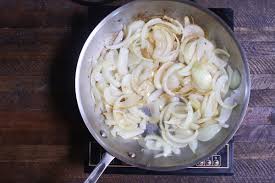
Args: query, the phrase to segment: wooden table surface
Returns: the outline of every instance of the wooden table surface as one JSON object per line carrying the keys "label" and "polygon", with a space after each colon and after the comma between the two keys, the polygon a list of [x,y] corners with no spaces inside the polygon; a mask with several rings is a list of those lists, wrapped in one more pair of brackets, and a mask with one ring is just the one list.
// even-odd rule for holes
{"label": "wooden table surface", "polygon": [[[74,94],[74,73],[78,55],[87,33],[79,31],[76,25],[87,23],[88,8],[67,0],[0,0],[0,179],[0,183],[17,182],[27,183],[36,182],[42,183],[55,182],[82,182],[87,175],[83,173],[84,146],[83,142],[88,133],[78,112]],[[177,176],[126,175],[103,175],[99,182],[120,182],[124,183],[153,182],[164,183],[169,182],[216,183],[231,182],[254,183],[275,183],[275,56],[275,0],[197,0],[198,3],[206,7],[224,7],[234,9],[235,18],[235,32],[247,55],[250,67],[252,83],[251,99],[245,120],[235,136],[234,165],[234,176],[225,177]]]}

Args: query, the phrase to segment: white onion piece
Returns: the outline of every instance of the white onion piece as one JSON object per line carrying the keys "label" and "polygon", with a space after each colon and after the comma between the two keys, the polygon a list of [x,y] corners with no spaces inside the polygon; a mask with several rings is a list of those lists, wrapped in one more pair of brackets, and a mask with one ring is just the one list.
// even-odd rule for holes
{"label": "white onion piece", "polygon": [[229,78],[225,75],[223,75],[217,80],[215,90],[215,96],[217,101],[221,106],[225,108],[232,109],[236,106],[236,104],[232,105],[225,104],[222,100],[221,97],[221,91],[225,84],[228,79]]}
{"label": "white onion piece", "polygon": [[221,71],[217,71],[214,75],[212,81],[212,89],[214,89],[216,84],[217,79],[219,78],[222,73]]}
{"label": "white onion piece", "polygon": [[190,129],[194,130],[198,130],[200,127],[201,126],[195,123],[191,123],[190,125]]}
{"label": "white onion piece", "polygon": [[128,108],[128,111],[133,115],[141,118],[145,120],[149,119],[148,118],[148,117],[141,109],[137,109],[139,108],[135,106],[133,107]]}
{"label": "white onion piece", "polygon": [[174,90],[174,89],[179,88],[180,84],[178,77],[175,75],[171,75],[168,79],[168,84],[167,85],[169,89]]}
{"label": "white onion piece", "polygon": [[146,22],[142,29],[141,36],[141,48],[145,48],[146,47],[146,43],[145,41],[148,35],[149,29],[149,27],[162,22],[163,21],[159,18],[157,18],[149,20],[147,23]]}
{"label": "white onion piece", "polygon": [[[174,148],[173,148],[163,140],[163,139],[156,135],[147,135],[144,140],[145,140],[146,144],[146,147],[151,150],[163,151],[162,152],[162,153],[155,155],[155,159],[156,158],[163,156],[166,157],[172,155],[172,152],[176,151],[172,149],[176,149]],[[147,142],[151,142],[152,143],[147,143]]]}
{"label": "white onion piece", "polygon": [[211,75],[208,71],[206,67],[202,64],[198,65],[195,65],[192,69],[192,78],[194,82],[199,89],[205,90],[209,90],[211,87],[212,81],[212,77]]}
{"label": "white onion piece", "polygon": [[122,30],[117,34],[117,35],[113,43],[113,45],[117,44],[123,40],[123,38],[124,34]]}
{"label": "white onion piece", "polygon": [[[151,70],[153,68],[153,64],[150,62],[145,61],[141,63],[133,70],[132,74],[131,85],[135,92],[140,93],[142,89],[144,89],[148,83],[148,82],[144,84],[142,85],[144,86],[139,86],[143,83],[140,83],[140,78],[141,74],[145,71],[143,70]],[[152,87],[150,85],[150,91]]]}
{"label": "white onion piece", "polygon": [[[153,32],[153,37],[155,41],[155,48],[153,54],[153,58],[156,59],[160,58],[165,52],[168,46],[166,45],[170,42],[172,42],[172,41],[171,39],[168,43],[168,39],[167,41],[166,36],[163,30],[161,29],[154,29]],[[169,51],[171,51],[170,49]]]}
{"label": "white onion piece", "polygon": [[133,106],[137,105],[140,100],[140,97],[138,95],[134,94],[125,94],[123,95],[116,100],[114,104],[114,109],[125,108],[129,108]]}
{"label": "white onion piece", "polygon": [[186,144],[192,141],[196,138],[197,138],[198,134],[199,134],[197,130],[196,130],[194,134],[188,137],[183,139],[175,137],[176,136],[171,135],[167,128],[165,128],[166,130],[166,134],[168,139],[169,139],[173,142],[181,144]]}
{"label": "white onion piece", "polygon": [[126,75],[128,72],[128,58],[129,50],[126,48],[122,47],[121,49],[120,47],[119,55],[118,59],[117,66],[118,73],[122,75]]}
{"label": "white onion piece", "polygon": [[209,55],[208,60],[210,61],[219,68],[220,68],[220,69],[225,67],[227,64],[228,63],[217,56],[213,53],[212,53],[210,54]]}
{"label": "white onion piece", "polygon": [[226,83],[225,84],[225,85],[222,89],[222,93],[225,94],[228,92],[230,84],[232,80],[233,71],[231,67],[228,65],[226,70],[227,70],[228,79]]}
{"label": "white onion piece", "polygon": [[183,31],[182,34],[182,38],[184,38],[188,36],[196,35],[197,36],[204,37],[204,32],[202,28],[197,25],[193,24],[192,24],[185,26]]}
{"label": "white onion piece", "polygon": [[154,79],[154,85],[157,89],[161,89],[162,87],[161,82],[164,72],[172,65],[174,64],[171,62],[166,62],[168,63],[164,63],[158,70],[155,74]]}
{"label": "white onion piece", "polygon": [[190,124],[192,123],[194,112],[193,114],[193,109],[190,102],[187,104],[187,112],[188,110],[187,116],[184,122],[177,127],[179,127],[184,129],[188,129]]}
{"label": "white onion piece", "polygon": [[[140,20],[139,20],[137,21],[136,21],[132,23],[128,26],[128,32],[126,37],[122,42],[118,43],[114,43],[113,45],[107,46],[106,47],[106,48],[111,49],[116,49],[120,48],[133,40],[134,36],[132,36],[134,34],[135,35],[137,35],[133,33],[139,32],[137,31],[140,30],[143,26],[145,24],[144,21]],[[131,40],[131,35],[132,37],[132,38]]]}
{"label": "white onion piece", "polygon": [[135,128],[137,129],[131,130],[132,131],[120,129],[117,133],[118,135],[125,139],[129,139],[135,137],[144,133],[144,130],[139,128]]}
{"label": "white onion piece", "polygon": [[108,62],[114,66],[115,66],[116,61],[118,57],[118,53],[117,50],[111,50],[107,52],[104,58],[106,62]]}
{"label": "white onion piece", "polygon": [[163,18],[164,19],[165,19],[178,26],[180,31],[181,31],[180,35],[182,33],[183,29],[184,29],[182,24],[177,20],[172,18],[165,15]]}
{"label": "white onion piece", "polygon": [[232,73],[232,78],[230,84],[230,89],[237,89],[239,86],[241,82],[241,76],[238,70],[234,70],[233,75]]}
{"label": "white onion piece", "polygon": [[196,139],[190,142],[188,143],[190,144],[188,144],[193,153],[195,153],[198,146],[198,141]]}
{"label": "white onion piece", "polygon": [[[216,119],[218,120],[220,125],[223,126],[224,126],[226,121],[229,119],[232,112],[232,109],[225,108],[221,108],[220,114],[218,118]],[[229,97],[225,99],[224,102],[225,104],[230,105],[234,105],[235,101],[234,103],[234,99],[233,97]]]}
{"label": "white onion piece", "polygon": [[105,62],[102,70],[103,77],[104,77],[106,81],[107,81],[111,84],[118,88],[120,87],[120,82],[116,80],[112,74],[112,71],[115,69],[113,65],[112,67],[112,64],[108,62]]}
{"label": "white onion piece", "polygon": [[[189,60],[185,60],[185,54],[187,54],[187,52],[186,53],[185,50],[185,48],[188,43],[189,42],[191,41],[196,43],[196,38],[197,40],[198,36],[194,36],[195,35],[191,36],[188,36],[185,38],[181,40],[181,43],[179,51],[180,52],[179,55],[179,61],[183,63],[185,62],[185,63],[189,64],[190,61]],[[188,49],[188,51],[189,52],[189,51],[192,52],[192,50]],[[193,55],[190,53],[188,53],[188,54],[189,56],[189,54],[192,55],[193,58]],[[188,58],[187,56],[186,58]],[[187,51],[187,49],[186,50]]]}
{"label": "white onion piece", "polygon": [[161,89],[157,89],[159,90],[156,90],[149,96],[147,100],[148,102],[152,102],[156,100],[158,99],[156,98],[160,98],[159,97],[163,92],[163,90]]}
{"label": "white onion piece", "polygon": [[195,55],[193,55],[193,59],[192,57],[191,62],[188,63],[188,65],[179,70],[178,73],[180,76],[185,76],[187,72],[191,72],[189,71],[193,68],[192,67],[196,61]]}
{"label": "white onion piece", "polygon": [[190,21],[190,20],[188,16],[185,16],[184,19],[184,25],[185,27],[191,24]]}
{"label": "white onion piece", "polygon": [[197,60],[200,61],[202,59],[203,55],[207,55],[211,53],[212,51],[213,53],[214,48],[213,44],[208,40],[202,37],[200,37],[197,42],[197,50],[196,48],[197,54]]}
{"label": "white onion piece", "polygon": [[141,47],[144,48],[146,47],[145,43],[145,39],[147,38],[149,30],[149,26],[150,27],[157,24],[162,24],[169,27],[170,28],[178,34],[181,34],[181,28],[176,26],[171,23],[164,21],[159,18],[155,18],[150,20],[143,26],[141,36]]}
{"label": "white onion piece", "polygon": [[131,83],[132,75],[130,74],[128,74],[124,76],[121,82],[121,88],[123,93],[126,94],[133,93],[132,86],[131,88]]}
{"label": "white onion piece", "polygon": [[142,82],[135,91],[138,94],[142,96],[144,96],[144,98],[148,98],[150,95],[154,90],[155,89],[153,83],[149,80],[145,80],[147,81]]}
{"label": "white onion piece", "polygon": [[186,63],[188,64],[191,60],[193,56],[194,55],[196,50],[197,44],[197,42],[199,41],[195,40],[194,41],[187,43],[185,47],[184,48],[183,52],[185,64]]}
{"label": "white onion piece", "polygon": [[215,94],[213,91],[208,98],[204,112],[204,116],[203,114],[204,117],[209,117],[207,118],[214,116],[215,112],[216,109],[217,111],[217,102],[215,98]]}
{"label": "white onion piece", "polygon": [[[155,41],[155,46],[152,57],[160,62],[167,62],[176,60],[176,59],[178,55],[178,50],[180,46],[180,44],[178,38],[173,33],[169,33],[165,28],[159,28],[158,26],[153,28],[153,38]],[[174,44],[174,40],[176,40],[176,46],[174,50],[173,51]]]}
{"label": "white onion piece", "polygon": [[200,141],[208,141],[212,139],[221,129],[222,127],[218,124],[213,124],[211,125],[210,125],[204,128],[200,128],[198,131],[198,134],[197,139]]}
{"label": "white onion piece", "polygon": [[120,90],[116,88],[111,85],[111,86],[105,88],[104,93],[104,98],[106,102],[110,105],[113,105],[114,103],[117,99],[122,94]]}
{"label": "white onion piece", "polygon": [[175,136],[179,137],[180,138],[186,138],[193,135],[193,130],[187,129],[176,128],[175,131]]}
{"label": "white onion piece", "polygon": [[214,51],[215,54],[218,55],[222,55],[226,57],[227,57],[227,60],[230,56],[230,54],[226,51],[225,50],[216,48]]}
{"label": "white onion piece", "polygon": [[176,95],[169,89],[167,84],[168,80],[168,79],[172,74],[176,72],[183,67],[182,64],[181,64],[177,63],[179,64],[174,64],[170,67],[167,70],[163,75],[162,82],[162,87],[165,92],[171,96],[172,96]]}
{"label": "white onion piece", "polygon": [[138,58],[142,60],[147,61],[153,62],[153,60],[148,58],[146,58],[142,55],[141,50],[141,45],[140,40],[135,40],[130,47],[130,49]]}

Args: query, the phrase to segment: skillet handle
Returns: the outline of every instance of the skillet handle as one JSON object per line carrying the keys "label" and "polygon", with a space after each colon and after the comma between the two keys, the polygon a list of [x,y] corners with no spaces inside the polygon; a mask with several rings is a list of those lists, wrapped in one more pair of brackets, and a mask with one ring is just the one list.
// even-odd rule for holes
{"label": "skillet handle", "polygon": [[114,158],[113,156],[106,152],[107,153],[104,153],[102,158],[100,162],[97,165],[92,172],[85,181],[84,183],[96,183],[99,178],[102,174],[106,168],[111,162]]}

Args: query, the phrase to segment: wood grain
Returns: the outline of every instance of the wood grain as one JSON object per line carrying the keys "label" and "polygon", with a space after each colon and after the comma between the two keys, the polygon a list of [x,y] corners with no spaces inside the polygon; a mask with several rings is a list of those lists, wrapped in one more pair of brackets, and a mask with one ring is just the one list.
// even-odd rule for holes
{"label": "wood grain", "polygon": [[252,84],[251,89],[253,90],[257,90],[255,89],[259,90],[270,89],[275,89],[275,74],[252,74],[251,77],[251,82]]}
{"label": "wood grain", "polygon": [[[87,175],[83,173],[83,160],[85,140],[89,134],[82,121],[76,104],[74,90],[74,73],[79,52],[93,25],[87,27],[88,17],[88,8],[72,1],[62,0],[30,0],[26,1],[4,0],[0,2],[0,146],[0,182],[12,183],[17,182],[27,183],[34,182],[44,183],[55,182],[83,182]],[[275,120],[275,26],[274,15],[275,1],[269,0],[240,0],[195,0],[200,4],[206,7],[228,7],[234,9],[235,33],[246,53],[250,68],[252,87],[251,96],[248,111],[240,128],[235,135],[234,168],[234,176],[225,177],[181,176],[126,175],[103,175],[99,182],[142,183],[186,182],[199,183],[275,183],[275,177]],[[123,0],[111,5],[118,5],[128,0]]]}
{"label": "wood grain", "polygon": [[273,142],[269,143],[255,142],[235,142],[234,145],[234,158],[236,159],[247,160],[251,159],[260,160],[270,160],[275,159],[275,143]]}
{"label": "wood grain", "polygon": [[236,137],[233,139],[237,142],[274,142],[275,140],[275,125],[252,125],[246,126],[248,125],[242,125],[237,132],[234,137]]}

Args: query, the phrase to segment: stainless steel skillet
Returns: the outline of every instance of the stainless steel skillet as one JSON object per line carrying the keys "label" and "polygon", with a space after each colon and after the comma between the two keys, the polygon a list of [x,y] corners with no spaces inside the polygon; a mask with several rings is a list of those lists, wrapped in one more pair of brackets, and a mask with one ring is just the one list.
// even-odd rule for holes
{"label": "stainless steel skillet", "polygon": [[[243,119],[248,103],[250,92],[250,82],[248,65],[244,54],[232,31],[221,19],[211,12],[191,2],[185,1],[133,1],[115,10],[99,23],[89,36],[80,54],[76,71],[75,84],[75,91],[80,112],[85,123],[90,132],[97,141],[107,152],[92,174],[88,177],[87,182],[95,182],[115,156],[117,158],[128,164],[145,169],[159,171],[169,171],[181,169],[191,166],[213,154],[222,148],[233,136],[239,127]],[[121,138],[115,138],[110,134],[107,126],[99,119],[99,115],[94,112],[94,106],[90,92],[90,81],[91,65],[99,55],[104,44],[103,38],[117,31],[121,30],[123,24],[127,24],[141,15],[147,17],[159,15],[164,15],[164,14],[182,21],[185,15],[192,16],[196,21],[196,23],[203,27],[207,32],[209,38],[215,41],[218,47],[226,47],[231,55],[230,63],[232,67],[236,68],[240,71],[242,78],[240,89],[242,98],[242,102],[234,110],[228,122],[231,126],[227,129],[224,129],[219,133],[211,141],[200,143],[196,154],[194,154],[187,148],[183,149],[181,154],[169,157],[155,159],[152,154],[141,151],[141,147],[137,142],[130,140],[124,140]]]}

